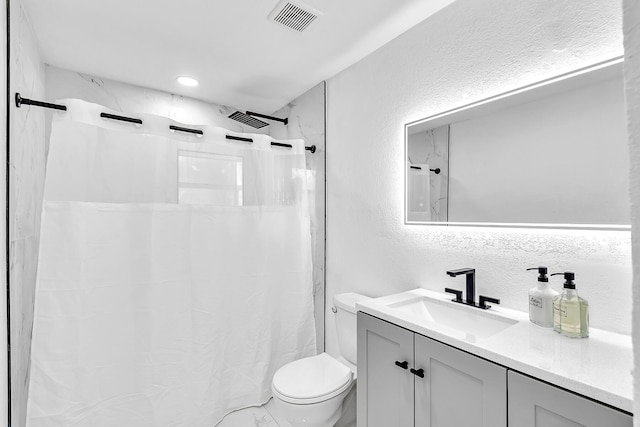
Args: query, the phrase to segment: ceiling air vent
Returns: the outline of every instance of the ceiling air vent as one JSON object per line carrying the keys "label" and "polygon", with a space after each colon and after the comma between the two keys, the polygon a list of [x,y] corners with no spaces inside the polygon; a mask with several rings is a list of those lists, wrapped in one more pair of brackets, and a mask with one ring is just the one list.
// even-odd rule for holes
{"label": "ceiling air vent", "polygon": [[269,15],[267,19],[299,32],[303,31],[323,13],[297,0],[282,0]]}

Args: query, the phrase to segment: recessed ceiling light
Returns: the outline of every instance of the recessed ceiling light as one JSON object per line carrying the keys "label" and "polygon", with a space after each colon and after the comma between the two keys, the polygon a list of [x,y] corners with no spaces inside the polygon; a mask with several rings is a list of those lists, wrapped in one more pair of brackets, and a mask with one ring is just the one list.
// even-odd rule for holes
{"label": "recessed ceiling light", "polygon": [[181,84],[185,86],[194,87],[199,85],[199,83],[196,79],[189,77],[185,76],[181,76],[176,79],[180,84]]}

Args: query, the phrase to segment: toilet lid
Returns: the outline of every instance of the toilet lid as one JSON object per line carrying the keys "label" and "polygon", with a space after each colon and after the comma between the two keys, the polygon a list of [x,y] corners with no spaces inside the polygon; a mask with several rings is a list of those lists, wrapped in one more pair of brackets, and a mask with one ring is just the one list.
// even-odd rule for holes
{"label": "toilet lid", "polygon": [[316,356],[300,359],[283,366],[275,373],[272,384],[273,391],[279,395],[283,400],[295,403],[313,403],[326,400],[339,394],[348,387],[352,379],[352,373],[350,369],[327,354],[323,353]]}

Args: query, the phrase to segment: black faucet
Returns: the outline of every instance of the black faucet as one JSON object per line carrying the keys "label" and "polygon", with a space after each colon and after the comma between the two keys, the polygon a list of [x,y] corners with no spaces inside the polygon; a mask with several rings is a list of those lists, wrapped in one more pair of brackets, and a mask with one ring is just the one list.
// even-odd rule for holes
{"label": "black faucet", "polygon": [[487,310],[492,306],[487,305],[486,302],[491,302],[499,305],[501,300],[481,295],[479,304],[475,304],[475,269],[471,268],[462,268],[464,269],[450,270],[446,272],[449,276],[454,277],[462,274],[466,274],[466,295],[464,301],[462,298],[462,291],[448,288],[445,288],[445,292],[454,294],[457,296],[453,301]]}
{"label": "black faucet", "polygon": [[[475,268],[462,268],[464,269],[450,270],[446,272],[449,276],[454,277],[462,274],[466,274],[466,295],[464,303],[471,305],[475,305]],[[455,302],[464,302],[462,301],[456,301],[461,299],[458,295]],[[449,293],[451,290],[444,289]]]}

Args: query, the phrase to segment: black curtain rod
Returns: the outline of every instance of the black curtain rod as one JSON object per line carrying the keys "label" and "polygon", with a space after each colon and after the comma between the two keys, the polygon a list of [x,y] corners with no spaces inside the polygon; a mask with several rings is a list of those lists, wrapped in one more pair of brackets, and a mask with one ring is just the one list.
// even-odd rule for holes
{"label": "black curtain rod", "polygon": [[[436,174],[440,174],[441,170],[440,168],[437,168],[433,169],[428,169],[431,171],[435,173]],[[420,170],[423,168],[416,166],[410,166],[411,169],[415,169]]]}
{"label": "black curtain rod", "polygon": [[[253,143],[253,139],[240,137],[229,135],[225,135],[225,138],[231,140],[235,140]],[[273,146],[278,146],[283,147],[292,148],[292,145],[290,144],[275,142],[271,142],[272,147]],[[315,144],[310,146],[305,146],[305,150],[312,152],[310,153],[314,153],[316,152],[316,148]]]}
{"label": "black curtain rod", "polygon": [[225,135],[225,138],[231,140],[243,141],[246,142],[253,143],[253,139],[249,138],[246,138],[229,135]]}
{"label": "black curtain rod", "polygon": [[[271,145],[274,146],[278,146],[292,148],[292,145],[290,144],[275,142],[271,142]],[[305,146],[305,150],[312,152],[310,153],[315,153],[316,149],[316,146],[314,145],[310,145],[312,146]]]}
{"label": "black curtain rod", "polygon": [[274,142],[271,142],[272,147],[273,146],[277,146],[282,147],[292,148],[292,145],[290,144]]}
{"label": "black curtain rod", "polygon": [[100,113],[100,117],[105,118],[131,123],[138,124],[143,124],[143,122],[141,119],[133,118],[107,113]]}
{"label": "black curtain rod", "polygon": [[37,101],[21,97],[20,93],[15,93],[15,105],[19,108],[23,105],[32,105],[47,108],[58,110],[67,111],[67,107],[63,105],[54,104],[45,102]]}
{"label": "black curtain rod", "polygon": [[205,133],[203,131],[199,129],[195,129],[187,128],[171,125],[169,126],[170,130],[178,131],[195,134],[202,135]]}
{"label": "black curtain rod", "polygon": [[[30,105],[64,111],[67,111],[67,107],[63,105],[37,101],[21,97],[20,93],[15,93],[15,105],[19,108],[23,105]],[[100,117],[142,125],[143,121],[140,119],[106,113],[101,113]],[[203,131],[199,129],[194,129],[170,125],[169,128],[171,130],[203,135]],[[282,119],[250,112],[247,111],[247,114],[259,117],[266,118],[283,122],[286,126],[288,118]],[[225,135],[226,139],[248,142],[253,143],[253,139],[234,136],[230,135]],[[280,143],[276,142],[271,142],[271,146],[278,146],[292,148],[291,144]],[[314,144],[310,146],[305,146],[305,150],[315,153],[317,148]],[[436,169],[437,173],[439,173],[440,169]]]}

